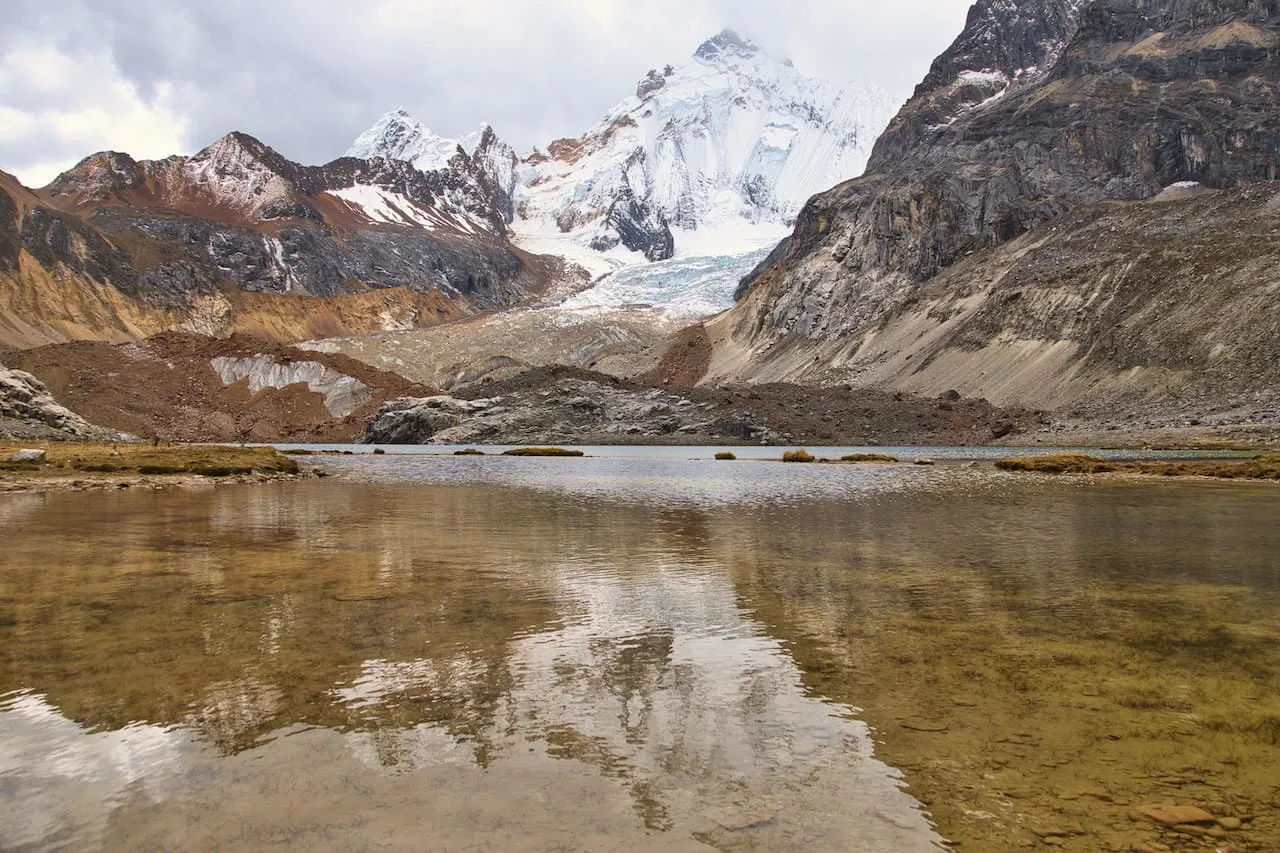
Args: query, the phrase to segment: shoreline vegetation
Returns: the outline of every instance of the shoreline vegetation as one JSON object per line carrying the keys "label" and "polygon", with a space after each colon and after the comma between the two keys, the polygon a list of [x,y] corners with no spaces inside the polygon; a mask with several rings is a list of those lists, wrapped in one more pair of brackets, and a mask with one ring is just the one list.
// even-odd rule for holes
{"label": "shoreline vegetation", "polygon": [[[78,442],[26,442],[0,441],[0,492],[79,491],[200,485],[214,483],[255,483],[311,476],[312,472],[304,472],[293,458],[270,447],[136,443]],[[28,450],[37,452],[29,459],[18,459]]]}
{"label": "shoreline vegetation", "polygon": [[[326,475],[323,469],[302,470],[295,458],[354,455],[354,451],[317,450],[277,450],[271,447],[204,444],[52,441],[48,442],[21,442],[0,439],[0,492],[78,491],[204,485],[221,482],[254,483]],[[1173,478],[1197,478],[1280,482],[1280,451],[1270,451],[1243,459],[1121,461],[1102,459],[1076,452],[1047,453],[1039,456],[1002,458],[994,462],[994,468],[1011,473],[1110,475]],[[874,452],[853,453],[836,458],[817,457],[804,448],[787,449],[776,461],[828,465],[878,465],[911,464],[911,460]],[[471,448],[454,453],[469,456],[582,458],[585,451],[570,447],[520,447],[494,454]],[[22,450],[42,451],[40,458],[20,461],[14,458]],[[738,458],[728,450],[716,453],[716,460],[733,461]],[[934,465],[933,459],[915,459],[914,465]],[[964,462],[972,468],[981,463]],[[378,447],[372,453],[386,453]]]}
{"label": "shoreline vegetation", "polygon": [[1260,454],[1251,459],[1239,460],[1118,461],[1103,460],[1079,453],[1062,453],[1033,457],[1017,457],[998,460],[994,465],[1000,470],[1018,473],[1037,473],[1053,475],[1072,474],[1126,474],[1153,477],[1203,477],[1221,479],[1239,479],[1280,481],[1280,454]]}

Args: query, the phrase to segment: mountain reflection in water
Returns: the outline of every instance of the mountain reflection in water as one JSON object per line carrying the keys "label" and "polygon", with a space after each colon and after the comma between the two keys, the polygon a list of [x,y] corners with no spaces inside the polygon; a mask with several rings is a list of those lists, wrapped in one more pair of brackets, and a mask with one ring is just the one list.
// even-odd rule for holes
{"label": "mountain reflection in water", "polygon": [[[1280,509],[1280,493],[1250,488],[1052,485],[957,469],[721,466],[677,461],[440,460],[336,461],[338,480],[195,491],[0,499],[0,529],[9,533],[0,585],[0,849],[424,849],[589,850],[936,850],[940,840],[895,770],[875,757],[865,707],[894,749],[892,721],[961,734],[973,715],[946,706],[965,683],[975,685],[968,707],[994,697],[982,673],[953,681],[948,651],[978,637],[967,664],[980,671],[986,653],[1008,666],[1013,639],[1029,661],[1069,622],[1089,637],[1099,662],[1112,646],[1139,647],[1210,599],[1233,607],[1218,642],[1219,693],[1230,693],[1239,656],[1251,655],[1252,679],[1275,684],[1275,653],[1255,653],[1275,631],[1277,531],[1258,521]],[[922,779],[935,817],[948,810]]]}

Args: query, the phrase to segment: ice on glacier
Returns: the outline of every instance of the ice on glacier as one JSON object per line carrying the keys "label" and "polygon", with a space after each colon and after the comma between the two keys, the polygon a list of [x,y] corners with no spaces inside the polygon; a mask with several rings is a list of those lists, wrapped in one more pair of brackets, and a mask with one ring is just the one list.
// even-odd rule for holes
{"label": "ice on glacier", "polygon": [[648,307],[675,317],[693,320],[716,314],[732,306],[734,292],[740,280],[749,273],[767,256],[769,249],[765,248],[742,254],[721,256],[680,257],[648,264],[632,264],[609,274],[598,280],[593,287],[563,302],[559,307],[566,310],[605,312],[627,306]]}

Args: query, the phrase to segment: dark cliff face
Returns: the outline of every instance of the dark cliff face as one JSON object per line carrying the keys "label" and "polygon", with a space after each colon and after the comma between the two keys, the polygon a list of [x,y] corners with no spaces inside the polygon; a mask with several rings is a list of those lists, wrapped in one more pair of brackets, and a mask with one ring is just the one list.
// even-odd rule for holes
{"label": "dark cliff face", "polygon": [[1077,205],[1105,199],[1146,199],[1174,182],[1194,181],[1217,188],[1275,177],[1280,159],[1280,17],[1276,3],[1253,0],[1098,0],[1090,5],[1052,0],[985,0],[973,6],[966,31],[939,60],[877,146],[868,175],[814,198],[801,214],[794,234],[749,281],[753,292],[738,328],[766,338],[792,333],[818,337],[858,334],[910,297],[914,286],[969,254],[998,245]]}
{"label": "dark cliff face", "polygon": [[965,29],[952,45],[936,59],[911,98],[874,145],[867,172],[877,172],[901,159],[906,153],[970,109],[1013,88],[1029,86],[1046,77],[1076,32],[1086,0],[979,0],[968,13]]}
{"label": "dark cliff face", "polygon": [[29,210],[22,220],[20,234],[22,246],[34,259],[47,269],[60,266],[75,274],[84,275],[96,281],[113,284],[124,292],[130,293],[136,290],[137,277],[127,255],[96,230],[77,218],[42,206],[38,206]]}
{"label": "dark cliff face", "polygon": [[475,184],[481,191],[482,199],[488,208],[499,213],[503,222],[508,225],[515,220],[515,208],[512,193],[515,169],[520,161],[512,148],[501,141],[492,127],[486,126],[473,153],[467,162]]}
{"label": "dark cliff face", "polygon": [[17,204],[0,185],[0,273],[12,272],[18,270],[20,238],[18,233],[19,223],[19,210]]}
{"label": "dark cliff face", "polygon": [[674,237],[666,220],[662,213],[636,197],[628,188],[612,204],[604,220],[606,228],[592,243],[592,247],[598,251],[608,251],[620,244],[630,250],[642,253],[650,262],[670,259],[674,254]]}

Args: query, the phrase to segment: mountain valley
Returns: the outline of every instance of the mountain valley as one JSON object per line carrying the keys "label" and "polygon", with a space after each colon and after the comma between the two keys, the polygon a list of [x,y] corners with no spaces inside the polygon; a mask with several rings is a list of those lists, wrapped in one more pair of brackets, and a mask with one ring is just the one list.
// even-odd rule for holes
{"label": "mountain valley", "polygon": [[[96,342],[128,346],[163,332],[239,339],[238,358],[257,357],[291,343],[290,359],[348,358],[396,377],[372,385],[456,394],[560,366],[653,386],[722,389],[790,383],[815,395],[888,393],[890,401],[932,401],[949,392],[1035,415],[1033,433],[1048,443],[1120,433],[1135,441],[1273,442],[1280,424],[1276,258],[1280,152],[1280,11],[1251,1],[1137,3],[1131,0],[979,0],[961,33],[894,117],[887,96],[872,89],[816,81],[729,30],[705,42],[687,63],[656,68],[588,133],[519,156],[488,124],[461,140],[438,136],[403,110],[393,110],[357,138],[343,158],[321,167],[298,166],[254,138],[234,132],[191,157],[142,162],[120,153],[95,154],[38,191],[0,173],[0,346],[18,351],[1,359],[67,391],[57,370],[96,370],[93,360],[59,353]],[[210,430],[208,437],[360,434],[348,414],[289,427],[287,415]],[[110,415],[106,427],[195,437],[200,429]],[[101,412],[120,385],[98,380],[97,402],[81,394],[66,403]],[[204,355],[186,365],[196,386],[212,382]],[[779,439],[794,432],[780,422],[761,427]]]}

